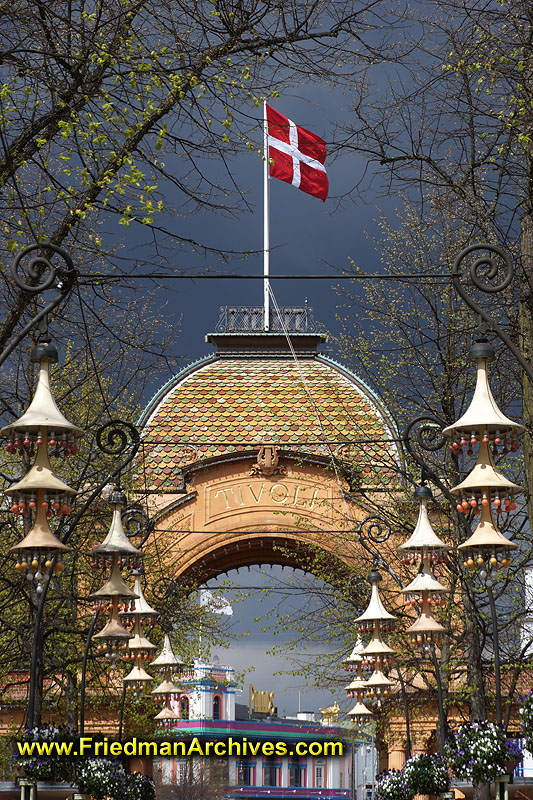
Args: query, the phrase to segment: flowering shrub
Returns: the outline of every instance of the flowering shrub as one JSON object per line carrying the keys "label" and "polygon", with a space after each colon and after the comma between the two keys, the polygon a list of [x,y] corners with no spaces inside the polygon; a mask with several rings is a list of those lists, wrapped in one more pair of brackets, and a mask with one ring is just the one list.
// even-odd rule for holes
{"label": "flowering shrub", "polygon": [[[31,780],[53,783],[67,781],[76,785],[81,793],[89,794],[97,800],[109,797],[115,800],[155,800],[155,787],[153,781],[144,775],[127,771],[120,762],[109,759],[62,756],[55,754],[50,755],[28,756],[13,756],[12,763],[23,770],[25,776]],[[72,752],[78,752],[79,734],[69,728],[50,725],[40,728],[28,729],[21,738],[21,742],[64,743],[73,743]]]}
{"label": "flowering shrub", "polygon": [[525,740],[525,748],[530,751],[533,749],[533,689],[526,696],[521,699],[519,708],[519,712],[522,736]]}
{"label": "flowering shrub", "polygon": [[516,761],[520,762],[523,758],[523,752],[521,748],[518,743],[514,740],[507,740],[507,746],[508,760],[512,761]]}
{"label": "flowering shrub", "polygon": [[402,769],[402,774],[410,796],[417,794],[428,794],[435,795],[449,790],[449,775],[445,760],[442,756],[435,754],[418,754],[407,760]]}
{"label": "flowering shrub", "polygon": [[[16,755],[12,757],[13,765],[23,770],[25,776],[31,780],[55,783],[72,780],[75,764],[74,759],[65,756],[61,756],[54,752],[50,755],[36,755],[26,756]],[[48,725],[39,728],[27,729],[22,736],[20,741],[29,743],[33,742],[48,743],[56,742],[61,743],[74,743],[73,750],[77,750],[77,744],[79,740],[79,735],[71,729],[65,726],[56,727],[52,725]]]}
{"label": "flowering shrub", "polygon": [[155,785],[152,779],[142,774],[129,772],[131,773],[127,773],[125,782],[122,786],[120,794],[116,796],[115,800],[154,800],[155,796]]}
{"label": "flowering shrub", "polygon": [[507,761],[516,757],[516,746],[513,742],[511,747],[506,739],[504,731],[498,726],[488,721],[484,721],[461,725],[457,732],[449,737],[445,744],[445,753],[449,765],[457,777],[464,780],[471,780],[475,783],[488,782],[505,773]]}
{"label": "flowering shrub", "polygon": [[102,800],[107,797],[117,800],[154,800],[155,794],[155,785],[151,778],[141,774],[128,772],[120,763],[109,759],[99,758],[91,758],[79,763],[75,770],[74,780],[80,792],[89,794],[96,800]]}
{"label": "flowering shrub", "polygon": [[415,792],[410,792],[406,783],[403,773],[395,770],[390,770],[382,773],[377,778],[375,793],[376,800],[412,800]]}
{"label": "flowering shrub", "polygon": [[102,758],[90,758],[83,761],[76,766],[74,780],[80,792],[89,794],[97,800],[102,800],[106,797],[118,798],[126,783],[128,774],[122,765],[118,762]]}

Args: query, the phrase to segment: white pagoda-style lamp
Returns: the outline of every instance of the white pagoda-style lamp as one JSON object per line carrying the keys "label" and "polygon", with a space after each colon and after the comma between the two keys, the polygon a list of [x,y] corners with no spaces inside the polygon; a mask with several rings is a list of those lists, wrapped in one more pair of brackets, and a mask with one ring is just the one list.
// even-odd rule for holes
{"label": "white pagoda-style lamp", "polygon": [[432,571],[433,564],[445,562],[447,546],[436,534],[430,523],[427,510],[427,503],[432,497],[431,490],[425,485],[416,487],[414,495],[420,502],[417,524],[410,538],[398,548],[402,555],[402,563],[412,563],[418,561],[420,570],[416,576],[402,591],[405,596],[405,604],[407,608],[420,608],[419,617],[406,631],[412,644],[418,649],[427,652],[430,646],[440,644],[446,630],[432,614],[432,609],[446,604],[445,597],[448,590],[435,577]]}
{"label": "white pagoda-style lamp", "polygon": [[353,672],[357,670],[357,666],[362,662],[361,653],[364,648],[364,645],[359,638],[358,639],[353,649],[348,657],[343,662],[345,671]]}
{"label": "white pagoda-style lamp", "polygon": [[471,536],[458,547],[465,556],[464,564],[467,568],[480,570],[481,576],[490,586],[498,569],[510,565],[509,553],[518,546],[506,538],[494,525],[493,509],[498,516],[502,511],[511,512],[517,508],[513,497],[522,491],[520,487],[510,481],[495,467],[493,456],[518,450],[518,437],[525,431],[524,427],[506,417],[499,409],[490,390],[487,374],[487,361],[494,357],[494,350],[485,339],[478,339],[472,348],[471,355],[477,365],[477,379],[475,392],[469,407],[463,416],[455,423],[444,430],[444,434],[454,438],[451,449],[459,454],[463,451],[468,435],[470,439],[470,448],[466,454],[472,455],[474,446],[479,444],[476,465],[467,477],[451,491],[458,497],[457,510],[467,513],[471,510],[481,515],[479,524]]}
{"label": "white pagoda-style lamp", "polygon": [[391,630],[397,618],[388,612],[383,605],[379,595],[378,585],[381,580],[381,576],[378,570],[373,568],[369,574],[368,579],[371,585],[371,596],[367,610],[356,619],[359,634],[371,633],[371,640],[361,653],[361,658],[371,665],[373,670],[364,687],[364,696],[366,700],[379,706],[382,700],[389,696],[393,682],[387,678],[383,671],[384,667],[388,666],[393,651],[382,640],[382,633]]}
{"label": "white pagoda-style lamp", "polygon": [[347,712],[347,716],[355,723],[363,723],[369,721],[372,717],[372,713],[363,703],[358,701],[351,710]]}
{"label": "white pagoda-style lamp", "polygon": [[133,636],[128,642],[128,647],[122,658],[134,662],[131,671],[124,678],[124,684],[136,692],[141,691],[147,691],[154,679],[144,668],[143,663],[148,659],[152,658],[157,648],[148,639],[144,634],[143,627],[144,622],[153,620],[160,614],[149,605],[144,596],[141,585],[141,578],[138,573],[135,577],[134,591],[138,596],[125,611],[120,612],[120,619],[133,620]]}
{"label": "white pagoda-style lamp", "polygon": [[[180,694],[180,688],[173,682],[165,678],[159,685],[154,688],[151,692],[156,702],[160,702],[163,706],[162,710],[165,714],[165,710],[172,711],[170,705],[172,698],[179,694]],[[174,717],[168,716],[160,717],[159,714],[153,719],[160,720],[179,719],[179,714]]]}
{"label": "white pagoda-style lamp", "polygon": [[180,720],[179,714],[172,710],[168,704],[165,704],[162,709],[154,718],[155,721],[158,728],[167,729],[171,729],[176,722]]}
{"label": "white pagoda-style lamp", "polygon": [[[363,659],[361,655],[364,646],[359,640],[345,662],[345,669],[351,672],[355,671],[355,676],[348,686],[344,687],[349,699],[356,699],[356,705],[348,714],[352,721],[356,722],[360,721],[364,718],[368,719],[372,716],[372,712],[362,702],[365,694],[366,680],[363,675]],[[356,707],[358,714],[352,713]]]}
{"label": "white pagoda-style lamp", "polygon": [[116,487],[109,498],[114,510],[110,529],[104,541],[91,550],[93,568],[111,564],[111,576],[102,588],[91,595],[95,602],[95,610],[111,603],[111,615],[108,622],[101,631],[93,636],[93,640],[98,643],[98,650],[114,663],[126,648],[128,640],[134,636],[122,626],[119,613],[123,607],[129,607],[132,600],[138,599],[138,594],[127,586],[121,575],[121,568],[126,566],[139,568],[142,552],[133,546],[125,534],[121,519],[121,511],[127,503],[124,493]]}
{"label": "white pagoda-style lamp", "polygon": [[163,647],[161,653],[152,661],[151,668],[159,670],[163,676],[162,682],[152,690],[152,694],[155,700],[163,704],[163,708],[154,718],[158,726],[165,728],[171,727],[174,721],[179,719],[179,715],[173,711],[170,705],[172,697],[180,693],[180,688],[172,681],[172,676],[177,673],[182,673],[186,668],[185,662],[175,655],[168,634],[165,633]]}
{"label": "white pagoda-style lamp", "polygon": [[153,660],[152,665],[160,671],[170,680],[172,674],[181,673],[186,669],[186,665],[184,661],[175,655],[174,651],[171,644],[169,635],[165,633],[163,646],[160,654]]}
{"label": "white pagoda-style lamp", "polygon": [[460,455],[467,447],[467,454],[472,455],[473,451],[469,453],[468,449],[472,448],[478,443],[492,445],[493,455],[504,454],[510,451],[515,451],[519,448],[518,437],[525,432],[525,427],[505,416],[499,408],[492,394],[488,379],[487,362],[495,357],[494,350],[485,338],[479,338],[470,349],[470,357],[476,361],[477,375],[475,391],[467,411],[453,424],[444,429],[443,434],[454,439],[449,449]]}
{"label": "white pagoda-style lamp", "polygon": [[26,575],[27,580],[35,584],[37,593],[41,593],[43,580],[53,572],[60,573],[64,570],[63,555],[70,549],[59,540],[50,527],[48,519],[69,514],[71,510],[71,499],[78,493],[56,476],[50,464],[49,453],[59,459],[77,453],[77,439],[83,435],[83,430],[69,422],[58,409],[50,387],[50,365],[58,361],[57,350],[45,335],[32,351],[31,361],[39,363],[39,376],[37,386],[29,408],[19,419],[2,429],[1,433],[8,438],[7,451],[11,454],[28,455],[35,458],[32,466],[26,475],[7,490],[6,494],[12,498],[11,512],[33,522],[31,529],[23,539],[10,549],[19,556],[14,568]]}

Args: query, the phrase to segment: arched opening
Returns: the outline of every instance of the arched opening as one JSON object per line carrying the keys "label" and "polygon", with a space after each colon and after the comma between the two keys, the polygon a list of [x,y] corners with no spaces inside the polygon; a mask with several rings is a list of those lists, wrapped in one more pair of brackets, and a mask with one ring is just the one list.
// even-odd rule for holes
{"label": "arched opening", "polygon": [[179,705],[179,711],[180,719],[185,720],[189,720],[189,714],[190,706],[189,699],[186,695],[180,696]]}
{"label": "arched opening", "polygon": [[[253,565],[249,568],[236,569],[209,581],[205,587],[212,597],[212,621],[222,633],[225,643],[212,645],[211,656],[232,667],[242,682],[235,688],[234,701],[242,715],[254,714],[262,709],[250,701],[250,683],[257,691],[274,692],[273,705],[280,717],[302,713],[302,720],[320,719],[318,708],[331,706],[335,699],[342,704],[343,698],[342,687],[332,695],[331,685],[320,680],[319,671],[329,671],[332,663],[338,663],[339,652],[352,650],[353,620],[363,609],[369,594],[367,583],[357,587],[350,602],[344,601],[336,588],[312,572],[275,565]],[[269,719],[270,715],[265,711],[257,718]],[[231,616],[222,610],[229,606]],[[365,572],[371,567],[365,562]]]}
{"label": "arched opening", "polygon": [[[371,567],[355,533],[360,522],[372,513],[375,494],[394,484],[400,463],[394,426],[379,401],[357,377],[318,351],[321,335],[292,329],[289,348],[286,337],[245,327],[227,329],[208,338],[218,352],[184,370],[164,386],[147,407],[140,422],[143,432],[142,486],[156,528],[146,547],[163,554],[168,568],[160,597],[175,607],[180,598],[207,583],[208,590],[219,575],[229,575],[266,564],[272,572],[288,567],[316,577],[317,583],[309,596],[319,596],[326,584],[344,588],[331,602],[332,608],[346,610],[344,598],[354,598],[348,626],[325,625],[315,638],[324,652],[324,631],[334,631],[338,650],[353,644],[353,620],[369,589],[359,583]],[[332,706],[331,694],[303,698],[305,711],[300,708],[299,690],[307,685],[301,671],[292,672],[299,684],[288,700],[281,686],[279,669],[262,655],[270,645],[256,628],[248,642],[231,642],[222,656],[228,675],[247,657],[256,670],[245,678],[242,688],[220,682],[209,665],[218,662],[206,648],[198,668],[212,671],[202,681],[201,704],[191,690],[191,716],[242,720],[272,718],[275,713],[320,724],[320,707]],[[297,794],[299,786],[326,786],[326,768],[312,757],[293,759],[264,759],[239,765],[238,784],[286,788],[288,765]],[[258,614],[252,603],[244,603],[250,629]],[[306,612],[313,626],[321,621],[312,608]],[[275,629],[275,644],[283,643],[283,635]]]}
{"label": "arched opening", "polygon": [[[331,582],[340,585],[346,581],[351,573],[349,561],[356,562],[356,554],[350,555],[348,548],[344,548],[344,560],[331,546],[322,534],[322,544],[304,541],[305,531],[286,532],[283,536],[276,535],[269,531],[247,531],[245,535],[237,531],[225,532],[224,542],[220,544],[213,543],[212,549],[208,549],[209,542],[205,541],[203,554],[194,562],[188,554],[189,564],[179,575],[179,580],[182,585],[191,589],[232,570],[265,565],[296,569],[313,574],[318,571],[323,574],[327,572]],[[351,538],[351,531],[337,533],[337,540]]]}
{"label": "arched opening", "polygon": [[194,491],[173,499],[163,496],[157,501],[156,530],[147,547],[164,548],[173,567],[171,576],[185,586],[199,585],[226,571],[256,564],[275,564],[314,571],[317,555],[323,563],[329,558],[331,565],[330,573],[337,573],[337,581],[342,582],[362,555],[355,532],[360,521],[371,513],[371,505],[367,506],[362,495],[356,501],[345,493],[345,487],[335,474],[320,464],[294,458],[286,459],[287,474],[278,480],[250,475],[255,461],[247,454],[239,460],[206,464],[194,477]]}

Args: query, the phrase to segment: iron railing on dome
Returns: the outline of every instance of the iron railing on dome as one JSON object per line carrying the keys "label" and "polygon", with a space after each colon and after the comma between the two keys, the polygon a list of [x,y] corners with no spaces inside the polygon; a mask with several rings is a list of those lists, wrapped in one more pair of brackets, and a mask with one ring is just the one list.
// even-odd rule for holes
{"label": "iron railing on dome", "polygon": [[[264,308],[260,306],[227,306],[221,308],[221,315],[216,327],[217,333],[228,333],[232,332],[249,333],[264,331]],[[306,305],[299,307],[280,307],[279,312],[275,309],[270,309],[270,332],[281,332],[286,331],[290,333],[315,333],[319,330],[314,319],[312,309]]]}

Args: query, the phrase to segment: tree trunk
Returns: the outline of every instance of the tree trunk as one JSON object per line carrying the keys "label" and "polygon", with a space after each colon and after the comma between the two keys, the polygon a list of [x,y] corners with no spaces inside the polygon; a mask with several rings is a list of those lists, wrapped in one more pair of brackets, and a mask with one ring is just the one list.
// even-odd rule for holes
{"label": "tree trunk", "polygon": [[[29,724],[36,726],[40,726],[42,722],[42,713],[44,688],[43,684],[44,680],[44,648],[43,621],[41,616],[39,628],[40,630],[37,640],[36,658],[33,660],[30,654],[30,669],[35,672],[35,692],[34,699],[33,720],[28,720]],[[30,649],[30,653],[32,652],[34,631],[39,600],[37,600],[32,610],[33,616],[33,624],[31,630]]]}
{"label": "tree trunk", "polygon": [[[524,212],[521,218],[520,240],[521,266],[519,286],[520,308],[519,322],[520,348],[528,363],[533,364],[533,110],[530,103],[525,109],[526,113],[523,119],[523,130],[525,142],[526,180],[524,203]],[[528,512],[530,523],[533,519],[533,387],[524,373],[522,378],[523,398],[523,422],[527,429],[523,442],[525,479],[528,492]],[[528,25],[525,31],[523,55],[525,68],[521,77],[526,94],[531,98],[533,91],[533,10],[530,4],[526,9]]]}
{"label": "tree trunk", "polygon": [[[529,363],[533,365],[533,217],[530,209],[523,214],[521,221],[521,269],[520,292],[520,347],[523,354]],[[526,374],[523,374],[522,382],[523,392],[523,406],[522,410],[523,422],[527,429],[523,442],[525,480],[528,493],[528,511],[529,519],[533,521],[533,387]],[[530,172],[531,200],[533,200],[533,163],[530,158]]]}
{"label": "tree trunk", "polygon": [[[467,663],[467,673],[468,685],[471,689],[471,721],[482,721],[487,719],[487,712],[479,631],[476,624],[476,613],[469,595],[465,590],[463,594],[463,602],[465,613],[465,644]],[[473,800],[490,800],[490,786],[486,783],[478,783],[473,786]]]}
{"label": "tree trunk", "polygon": [[75,673],[68,670],[65,677],[66,707],[66,722],[67,726],[74,730],[77,730],[78,722],[78,708],[77,677]]}

